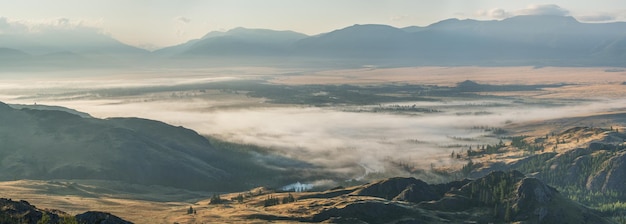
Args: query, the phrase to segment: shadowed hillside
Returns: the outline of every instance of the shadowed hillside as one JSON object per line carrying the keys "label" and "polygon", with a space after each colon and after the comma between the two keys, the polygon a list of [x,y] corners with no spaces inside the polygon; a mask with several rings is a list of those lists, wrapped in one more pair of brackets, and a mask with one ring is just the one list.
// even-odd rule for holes
{"label": "shadowed hillside", "polygon": [[[19,110],[0,103],[0,178],[4,180],[25,179],[87,179],[114,180],[147,185],[161,185],[198,190],[224,190],[243,189],[260,183],[273,184],[290,183],[288,172],[270,168],[271,163],[257,157],[259,152],[238,151],[217,149],[204,137],[189,129],[171,126],[157,121],[135,118],[119,118],[99,119],[81,116],[58,110],[38,110],[25,107]],[[289,164],[295,168],[306,164],[294,162]],[[280,175],[286,179],[274,178],[267,178]],[[281,162],[287,165],[288,158]]]}

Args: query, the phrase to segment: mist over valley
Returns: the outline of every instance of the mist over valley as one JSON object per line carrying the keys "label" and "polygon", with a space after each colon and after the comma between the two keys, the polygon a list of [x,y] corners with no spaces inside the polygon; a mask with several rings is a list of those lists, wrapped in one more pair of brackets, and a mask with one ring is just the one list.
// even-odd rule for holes
{"label": "mist over valley", "polygon": [[[515,12],[498,9],[483,12],[479,17],[492,16],[490,20],[462,16],[418,26],[400,26],[397,21],[407,17],[393,17],[394,25],[369,23],[344,26],[314,34],[286,30],[243,27],[215,30],[171,46],[130,45],[115,35],[89,26],[90,22],[59,19],[49,25],[0,17],[0,223],[129,223],[260,223],[271,222],[300,223],[626,223],[626,190],[621,183],[626,179],[626,112],[625,27],[617,15],[599,22],[555,5],[533,5]],[[192,18],[175,16],[177,38],[189,37],[182,28],[192,26]]]}

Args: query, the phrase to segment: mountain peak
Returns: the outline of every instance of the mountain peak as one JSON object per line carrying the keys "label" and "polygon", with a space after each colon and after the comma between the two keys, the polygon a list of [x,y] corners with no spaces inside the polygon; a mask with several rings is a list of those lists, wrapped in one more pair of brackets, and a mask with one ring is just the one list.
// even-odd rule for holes
{"label": "mountain peak", "polygon": [[269,29],[253,28],[237,27],[224,32],[222,31],[212,31],[203,36],[201,39],[207,39],[215,37],[228,36],[251,37],[256,35],[257,36],[284,35],[288,35],[299,38],[303,38],[307,36],[307,35],[287,30],[273,30]]}
{"label": "mountain peak", "polygon": [[395,32],[400,31],[402,30],[389,25],[379,24],[355,24],[353,25],[339,30],[348,31],[371,31],[390,32],[388,31]]}

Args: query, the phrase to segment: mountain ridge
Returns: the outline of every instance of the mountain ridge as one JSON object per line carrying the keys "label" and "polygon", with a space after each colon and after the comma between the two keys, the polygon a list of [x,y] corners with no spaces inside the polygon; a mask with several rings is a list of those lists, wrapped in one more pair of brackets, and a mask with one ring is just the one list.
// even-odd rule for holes
{"label": "mountain ridge", "polygon": [[[20,39],[7,35],[0,35],[0,46],[31,54],[37,50],[49,53],[68,52],[77,55],[73,58],[58,57],[56,61],[39,53],[34,54],[35,59],[20,59],[24,65],[73,67],[108,66],[205,66],[209,63],[218,65],[306,63],[312,61],[349,66],[358,66],[374,64],[380,67],[415,66],[462,66],[466,65],[489,66],[614,66],[623,67],[626,59],[626,34],[620,31],[626,29],[626,22],[596,23],[582,23],[570,16],[524,15],[498,20],[447,19],[422,27],[415,26],[402,28],[381,24],[358,24],[311,36],[291,31],[281,31],[265,29],[234,28],[225,32],[212,31],[197,39],[193,39],[178,45],[166,47],[150,52],[127,45],[103,34],[79,33],[74,37],[71,31]],[[75,41],[69,45],[57,42],[65,36]],[[46,40],[36,45],[33,38],[40,38]],[[83,62],[75,63],[75,58],[84,58]]]}

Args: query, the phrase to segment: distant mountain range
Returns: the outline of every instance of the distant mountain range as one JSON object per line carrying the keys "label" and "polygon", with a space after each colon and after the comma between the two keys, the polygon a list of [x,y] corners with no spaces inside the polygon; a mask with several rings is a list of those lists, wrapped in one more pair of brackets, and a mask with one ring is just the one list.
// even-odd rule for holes
{"label": "distant mountain range", "polygon": [[380,66],[457,65],[502,66],[527,65],[540,66],[625,66],[626,56],[626,22],[602,23],[581,23],[572,17],[537,15],[528,15],[499,20],[487,21],[448,19],[423,27],[414,26],[401,28],[384,25],[356,25],[326,33],[310,36],[290,31],[238,28],[223,32],[211,32],[201,38],[151,52],[126,45],[103,34],[92,34],[64,32],[47,35],[33,35],[26,37],[0,35],[0,58],[7,59],[2,64],[16,65],[25,62],[37,64],[56,63],[58,59],[74,65],[76,61],[89,62],[88,65],[139,64],[155,65],[155,60],[160,65],[168,65],[162,62],[188,60],[202,64],[213,61],[228,62],[232,65],[244,60],[261,63],[273,61],[341,61],[351,64],[371,64]]}

